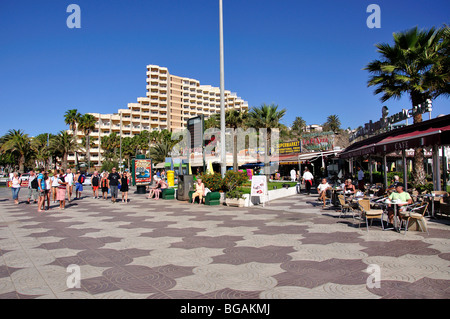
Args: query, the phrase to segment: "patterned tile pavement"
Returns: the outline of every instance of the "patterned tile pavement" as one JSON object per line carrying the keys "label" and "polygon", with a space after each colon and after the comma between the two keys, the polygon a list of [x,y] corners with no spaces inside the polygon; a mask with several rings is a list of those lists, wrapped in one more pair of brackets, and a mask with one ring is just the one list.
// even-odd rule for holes
{"label": "patterned tile pavement", "polygon": [[[89,197],[74,201],[61,212],[54,203],[49,211],[39,214],[35,205],[14,205],[9,193],[4,189],[0,194],[0,299],[43,298],[47,299],[62,298],[202,299],[341,299],[450,298],[450,227],[447,219],[429,220],[428,224],[430,235],[412,230],[405,235],[392,231],[383,231],[375,222],[368,232],[350,217],[339,218],[339,212],[332,208],[321,209],[316,196],[296,195],[274,201],[264,207],[240,208],[192,205],[175,200],[150,200],[134,193],[132,188],[129,203],[115,203]],[[374,286],[372,281],[374,265],[380,272],[380,286]],[[80,287],[76,287],[72,279],[77,273],[81,277]]]}

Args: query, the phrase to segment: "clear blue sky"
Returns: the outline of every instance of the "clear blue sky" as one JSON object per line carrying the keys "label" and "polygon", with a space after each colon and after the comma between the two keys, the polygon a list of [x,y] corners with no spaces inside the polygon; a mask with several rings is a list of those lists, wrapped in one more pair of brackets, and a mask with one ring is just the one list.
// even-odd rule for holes
{"label": "clear blue sky", "polygon": [[[63,117],[66,110],[75,108],[82,112],[113,113],[146,94],[146,65],[153,64],[167,67],[172,74],[198,79],[201,84],[220,85],[219,68],[219,0],[108,0],[42,0],[38,1],[0,0],[0,105],[2,122],[0,136],[10,129],[22,129],[31,136],[46,132],[54,133],[67,128]],[[371,88],[367,88],[368,72],[362,70],[370,61],[379,57],[374,44],[381,42],[392,43],[392,33],[416,26],[420,28],[440,27],[445,23],[449,23],[450,1],[446,0],[366,0],[334,0],[312,1],[286,0],[224,0],[225,76],[225,89],[235,92],[252,106],[274,103],[288,110],[283,123],[289,126],[297,115],[303,117],[308,124],[322,124],[331,113],[338,115],[344,128],[355,128],[371,120],[375,121],[381,118],[381,105],[387,105],[391,114],[411,108],[408,98],[382,104]],[[66,26],[67,6],[73,2],[81,7],[81,29],[70,29]],[[366,7],[373,2],[381,7],[381,29],[368,29]],[[434,101],[432,116],[449,113],[449,99],[440,98]]]}

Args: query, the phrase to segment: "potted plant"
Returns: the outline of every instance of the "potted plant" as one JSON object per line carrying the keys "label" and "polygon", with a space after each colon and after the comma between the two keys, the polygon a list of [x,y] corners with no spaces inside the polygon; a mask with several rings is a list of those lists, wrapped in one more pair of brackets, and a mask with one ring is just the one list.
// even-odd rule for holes
{"label": "potted plant", "polygon": [[243,196],[243,192],[237,188],[241,186],[248,180],[248,176],[245,172],[240,172],[228,171],[225,175],[223,182],[224,187],[226,192],[226,200],[225,202],[227,206],[232,206],[243,207],[245,203],[244,197]]}

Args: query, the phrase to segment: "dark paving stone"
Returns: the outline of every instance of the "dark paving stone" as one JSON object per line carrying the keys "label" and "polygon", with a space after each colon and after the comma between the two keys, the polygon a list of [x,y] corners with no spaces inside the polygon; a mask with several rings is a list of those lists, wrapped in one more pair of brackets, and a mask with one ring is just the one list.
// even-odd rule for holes
{"label": "dark paving stone", "polygon": [[176,248],[181,248],[188,249],[204,247],[207,248],[224,248],[236,246],[236,242],[245,239],[241,236],[224,236],[219,236],[215,237],[209,236],[195,236],[184,238],[183,237],[182,242],[174,243],[171,244],[171,247]]}
{"label": "dark paving stone", "polygon": [[266,246],[258,248],[252,247],[238,247],[226,248],[223,255],[215,256],[213,258],[213,263],[230,264],[236,265],[243,264],[251,262],[272,263],[282,263],[290,260],[292,257],[287,255],[290,253],[296,251],[291,247]]}

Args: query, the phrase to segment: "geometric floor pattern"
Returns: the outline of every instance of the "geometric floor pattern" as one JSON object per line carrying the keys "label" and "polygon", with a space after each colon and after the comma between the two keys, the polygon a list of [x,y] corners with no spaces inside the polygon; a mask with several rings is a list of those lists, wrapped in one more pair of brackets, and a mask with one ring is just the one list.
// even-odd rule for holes
{"label": "geometric floor pattern", "polygon": [[[406,234],[382,230],[376,222],[368,231],[350,217],[339,218],[339,212],[332,208],[322,209],[316,200],[317,196],[295,195],[274,201],[264,207],[243,208],[193,205],[175,200],[148,200],[142,195],[134,194],[131,189],[129,203],[116,203],[88,197],[74,201],[61,211],[53,204],[50,211],[38,213],[36,205],[14,205],[9,192],[3,191],[0,198],[0,299],[44,298],[49,299],[59,298],[206,299],[355,299],[450,298],[450,227],[446,220],[428,220],[429,234],[411,230]],[[78,287],[74,278],[80,278]]]}

